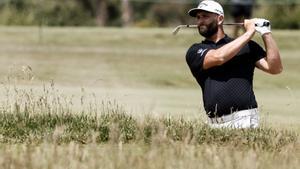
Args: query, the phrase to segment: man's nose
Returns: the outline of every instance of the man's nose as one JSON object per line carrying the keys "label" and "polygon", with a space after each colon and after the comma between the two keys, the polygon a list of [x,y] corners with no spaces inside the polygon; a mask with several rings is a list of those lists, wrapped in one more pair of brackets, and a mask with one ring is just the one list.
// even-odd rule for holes
{"label": "man's nose", "polygon": [[197,24],[200,25],[203,23],[203,20],[199,19],[197,19]]}

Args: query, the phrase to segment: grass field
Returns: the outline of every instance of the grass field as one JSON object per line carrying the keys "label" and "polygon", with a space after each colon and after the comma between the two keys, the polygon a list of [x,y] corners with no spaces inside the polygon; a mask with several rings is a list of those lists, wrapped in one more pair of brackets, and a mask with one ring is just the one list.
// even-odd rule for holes
{"label": "grass field", "polygon": [[[185,62],[185,52],[190,45],[203,39],[194,31],[185,30],[175,37],[171,35],[172,28],[157,29],[119,28],[68,28],[0,27],[0,62],[1,100],[0,155],[0,168],[297,168],[300,163],[300,142],[297,136],[300,131],[300,101],[299,54],[300,32],[274,30],[273,34],[279,46],[284,66],[284,72],[276,76],[266,74],[256,69],[254,87],[261,114],[262,130],[250,131],[214,131],[202,126],[205,116],[202,105],[201,93]],[[124,114],[125,123],[121,125],[113,120],[104,121],[100,114],[108,112]],[[156,132],[149,135],[146,125]],[[262,44],[260,37],[255,35],[255,40]],[[101,140],[102,136],[108,136],[108,140]],[[146,122],[148,117],[151,123]],[[205,141],[199,141],[200,137]],[[179,125],[169,125],[174,123]]]}

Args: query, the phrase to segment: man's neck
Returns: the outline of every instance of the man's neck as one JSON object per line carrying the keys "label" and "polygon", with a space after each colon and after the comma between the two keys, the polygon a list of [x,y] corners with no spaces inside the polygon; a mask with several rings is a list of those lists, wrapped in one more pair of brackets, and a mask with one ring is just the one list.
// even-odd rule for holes
{"label": "man's neck", "polygon": [[221,29],[219,29],[217,33],[210,37],[209,37],[205,39],[216,43],[217,43],[217,42],[225,37],[225,34],[223,30]]}

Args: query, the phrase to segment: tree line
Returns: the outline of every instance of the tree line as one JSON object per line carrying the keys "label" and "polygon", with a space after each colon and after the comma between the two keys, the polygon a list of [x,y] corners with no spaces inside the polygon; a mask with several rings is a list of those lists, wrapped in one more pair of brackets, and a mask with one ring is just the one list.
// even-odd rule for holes
{"label": "tree line", "polygon": [[[192,22],[192,18],[188,17],[187,14],[188,9],[196,6],[199,2],[199,0],[0,0],[0,24],[5,25],[36,25],[59,26],[121,26],[125,27],[130,26],[148,27],[153,26],[161,27]],[[257,0],[254,14],[261,17],[265,17],[271,20],[274,28],[283,28],[296,29],[300,28],[300,0],[280,0]],[[224,5],[225,15],[230,8],[229,0],[221,0],[218,1]]]}

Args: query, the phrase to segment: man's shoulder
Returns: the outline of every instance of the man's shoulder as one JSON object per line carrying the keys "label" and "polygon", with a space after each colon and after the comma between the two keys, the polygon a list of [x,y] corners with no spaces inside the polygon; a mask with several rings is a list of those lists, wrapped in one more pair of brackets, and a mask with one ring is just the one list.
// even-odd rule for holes
{"label": "man's shoulder", "polygon": [[188,50],[188,52],[191,51],[199,50],[200,49],[204,49],[208,48],[208,46],[202,43],[194,43],[193,46],[192,44]]}
{"label": "man's shoulder", "polygon": [[187,54],[192,53],[190,52],[194,53],[198,53],[198,52],[203,50],[207,50],[207,46],[205,44],[201,43],[193,43],[195,44],[191,45],[187,52]]}
{"label": "man's shoulder", "polygon": [[192,45],[189,49],[186,54],[186,58],[187,62],[189,62],[196,59],[197,58],[203,58],[209,50],[208,46],[202,43],[196,43]]}
{"label": "man's shoulder", "polygon": [[[256,59],[254,60],[256,61],[263,57],[265,57],[266,54],[265,51],[262,46],[261,46],[256,42],[252,40],[250,40],[240,51],[238,54],[240,55],[242,54],[246,54],[252,58]],[[242,57],[245,58],[247,57]]]}
{"label": "man's shoulder", "polygon": [[260,46],[256,41],[252,40],[251,40],[247,43],[250,45],[256,45]]}
{"label": "man's shoulder", "polygon": [[263,50],[263,47],[258,43],[255,41],[251,40],[247,43],[249,44],[247,45],[250,50]]}
{"label": "man's shoulder", "polygon": [[191,45],[189,49],[196,47],[201,45],[201,43],[195,43]]}

